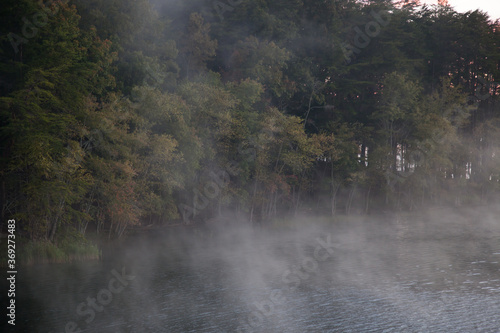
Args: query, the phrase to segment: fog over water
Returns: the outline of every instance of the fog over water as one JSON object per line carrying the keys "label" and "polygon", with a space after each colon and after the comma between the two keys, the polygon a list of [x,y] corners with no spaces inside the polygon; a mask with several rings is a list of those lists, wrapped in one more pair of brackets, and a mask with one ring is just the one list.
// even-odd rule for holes
{"label": "fog over water", "polygon": [[[411,221],[405,216],[353,217],[348,221],[330,222],[304,217],[293,226],[269,231],[240,222],[209,232],[193,229],[165,229],[126,238],[127,247],[117,248],[115,259],[79,264],[59,264],[25,267],[20,275],[19,322],[17,329],[28,332],[64,332],[67,324],[73,320],[83,332],[264,332],[497,332],[500,325],[500,228],[498,224],[498,209],[479,210],[436,210],[415,214]],[[109,300],[105,294],[117,272],[125,278],[126,285]],[[106,304],[91,319],[88,297],[104,300]],[[121,283],[114,281],[113,287],[117,289]],[[86,315],[78,315],[78,306]]]}
{"label": "fog over water", "polygon": [[[15,326],[7,324],[5,313],[0,332],[195,333],[246,332],[419,333],[500,333],[500,66],[500,22],[482,12],[458,13],[446,6],[421,7],[419,1],[363,0],[288,0],[284,1],[198,0],[92,0],[48,1],[8,0],[3,9],[0,78],[0,205],[2,209],[0,241],[15,239],[17,248],[2,253],[16,271]],[[10,283],[3,274],[0,284],[4,312]],[[99,260],[69,261],[100,257]]]}

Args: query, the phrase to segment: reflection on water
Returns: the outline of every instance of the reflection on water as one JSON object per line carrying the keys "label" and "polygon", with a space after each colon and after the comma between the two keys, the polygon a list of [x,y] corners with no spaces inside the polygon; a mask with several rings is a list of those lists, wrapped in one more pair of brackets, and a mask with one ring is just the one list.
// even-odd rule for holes
{"label": "reflection on water", "polygon": [[[394,221],[337,224],[327,228],[311,228],[306,232],[273,232],[245,229],[207,239],[190,234],[180,237],[171,232],[157,233],[132,240],[116,260],[75,265],[48,265],[25,268],[18,274],[22,288],[17,298],[19,306],[17,331],[34,332],[64,332],[66,323],[74,321],[83,332],[236,332],[336,332],[500,332],[500,232],[491,224],[470,223],[466,225],[448,221],[406,221],[395,218]],[[76,312],[79,305],[108,287],[113,275],[112,270],[121,271],[123,266],[137,277],[119,293],[112,294],[113,299],[101,309],[89,323]],[[334,256],[324,261],[311,264],[309,272],[299,265],[313,256],[316,239],[330,234],[335,246]],[[300,275],[299,284],[289,282],[291,274]]]}

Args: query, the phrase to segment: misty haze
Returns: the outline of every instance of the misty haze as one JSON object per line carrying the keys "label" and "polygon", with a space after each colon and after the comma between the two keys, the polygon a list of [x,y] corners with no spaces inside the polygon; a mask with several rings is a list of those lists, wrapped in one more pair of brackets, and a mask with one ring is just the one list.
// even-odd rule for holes
{"label": "misty haze", "polygon": [[484,11],[458,12],[445,0],[431,6],[412,0],[4,0],[1,11],[0,68],[0,247],[2,332],[250,332],[427,333],[500,332],[500,22]]}

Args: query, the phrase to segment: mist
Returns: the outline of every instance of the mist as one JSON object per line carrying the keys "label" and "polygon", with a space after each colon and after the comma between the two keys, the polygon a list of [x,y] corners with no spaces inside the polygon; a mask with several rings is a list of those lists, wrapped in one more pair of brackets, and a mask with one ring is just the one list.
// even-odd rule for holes
{"label": "mist", "polygon": [[448,5],[420,6],[418,1],[254,1],[106,0],[42,1],[10,1],[3,7],[0,78],[0,176],[2,267],[8,268],[2,287],[8,294],[6,332],[494,332],[499,328],[500,252],[499,194],[500,190],[499,25],[482,10],[460,13]]}
{"label": "mist", "polygon": [[[342,221],[301,216],[287,226],[271,229],[253,226],[246,221],[232,220],[232,225],[212,226],[211,233],[203,229],[182,227],[144,232],[128,237],[126,243],[115,246],[113,255],[100,262],[68,265],[37,266],[25,271],[21,282],[29,288],[21,292],[24,298],[22,314],[36,308],[45,310],[30,313],[30,319],[18,323],[21,328],[33,328],[42,323],[47,332],[64,332],[67,324],[73,321],[82,331],[117,332],[216,332],[227,331],[250,332],[292,332],[315,331],[342,332],[353,330],[364,332],[392,329],[404,332],[424,331],[435,332],[492,331],[497,328],[496,315],[500,285],[498,207],[485,209],[430,209],[414,214],[398,214],[374,217],[356,216]],[[119,274],[127,284],[105,305],[91,317],[88,297],[107,302],[103,290],[120,286],[120,282],[109,282]]]}

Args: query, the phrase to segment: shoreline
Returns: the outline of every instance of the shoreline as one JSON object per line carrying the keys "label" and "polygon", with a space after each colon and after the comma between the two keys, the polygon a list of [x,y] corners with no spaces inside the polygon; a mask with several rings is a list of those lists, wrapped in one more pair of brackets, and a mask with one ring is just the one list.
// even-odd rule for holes
{"label": "shoreline", "polygon": [[[29,266],[41,264],[69,263],[102,260],[109,255],[112,257],[112,248],[121,246],[135,237],[145,235],[149,233],[157,234],[163,231],[171,232],[177,228],[180,232],[190,231],[195,235],[210,238],[213,234],[213,228],[202,223],[187,225],[180,223],[161,225],[152,225],[130,228],[122,239],[114,239],[110,240],[105,237],[98,237],[94,234],[90,234],[85,237],[81,235],[77,237],[63,239],[55,244],[47,240],[37,241],[20,238],[17,242],[18,248],[16,260],[21,266]],[[324,215],[283,217],[277,218],[255,226],[254,227],[266,229],[270,232],[281,230],[288,230],[309,224],[320,225],[332,225],[361,222],[371,219],[379,219],[396,222],[412,219],[426,220],[440,214],[456,214],[462,216],[466,215],[473,221],[475,217],[473,211],[479,207],[427,207],[426,209],[411,211],[401,211],[397,212],[385,211],[362,215],[350,215],[340,214],[333,216]],[[0,267],[4,269],[7,265],[6,251],[2,250],[0,257]],[[482,208],[488,207],[492,212],[498,210],[498,205],[489,205]],[[0,234],[0,240],[6,239],[6,234]],[[0,242],[6,244],[2,246],[7,248],[7,242]]]}

